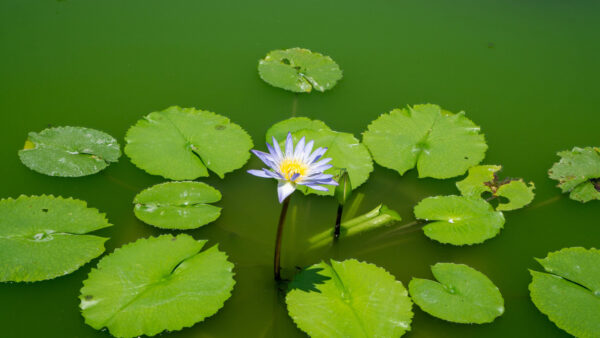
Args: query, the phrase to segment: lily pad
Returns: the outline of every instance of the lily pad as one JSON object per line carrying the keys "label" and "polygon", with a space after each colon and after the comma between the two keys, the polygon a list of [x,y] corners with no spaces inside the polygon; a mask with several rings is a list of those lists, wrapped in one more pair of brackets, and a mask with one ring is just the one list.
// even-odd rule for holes
{"label": "lily pad", "polygon": [[518,209],[530,204],[535,195],[533,191],[536,188],[532,181],[528,184],[521,179],[514,179],[510,178],[502,180],[498,179],[497,173],[502,167],[498,165],[481,165],[470,168],[468,176],[463,180],[456,183],[463,196],[479,198],[485,192],[491,193],[492,198],[501,197],[508,199],[508,203],[499,203],[495,210],[505,211]]}
{"label": "lily pad", "polygon": [[412,316],[412,303],[404,286],[385,270],[375,265],[350,259],[340,262],[331,260],[331,265],[321,262],[306,269],[298,275],[290,285],[291,291],[287,293],[286,300],[289,314],[300,329],[312,337],[399,337],[410,330]]}
{"label": "lily pad", "polygon": [[107,238],[86,234],[92,231],[111,226],[103,214],[99,213],[96,209],[88,208],[84,201],[51,196],[21,196],[16,199],[6,199],[0,200],[0,281],[31,282],[51,279],[68,274],[76,270],[86,263],[104,252],[104,243]]}
{"label": "lily pad", "polygon": [[420,177],[430,177],[441,179],[453,177],[464,174],[467,169],[479,163],[484,159],[487,148],[484,137],[480,132],[480,128],[465,116],[463,112],[453,114],[444,110],[439,105],[426,104],[413,106],[405,109],[396,109],[387,114],[382,115],[368,126],[368,130],[364,134],[363,141],[370,151],[375,161],[382,166],[398,171],[401,175],[416,166]]}
{"label": "lily pad", "polygon": [[80,307],[86,323],[96,329],[107,328],[113,336],[120,337],[153,336],[166,330],[173,331],[192,326],[215,314],[230,296],[235,282],[233,278],[233,264],[228,261],[225,253],[218,250],[217,245],[201,252],[206,240],[196,240],[185,233],[177,236],[167,235],[142,239],[124,246],[101,259],[97,267],[91,271],[81,290]]}
{"label": "lily pad", "polygon": [[[324,123],[318,120],[313,120],[303,117],[295,117],[274,124],[267,132],[266,137],[269,143],[274,136],[283,146],[287,132],[291,132],[295,143],[303,137],[308,141],[313,140],[315,148],[320,147],[326,147],[327,151],[323,157],[332,159],[330,163],[334,166],[324,172],[335,176],[343,169],[347,170],[353,189],[365,183],[373,169],[373,164],[369,153],[365,145],[361,143],[352,134],[348,133],[333,131]],[[334,195],[335,186],[328,186],[329,191],[323,192],[304,187],[298,187],[305,193],[313,193],[321,195]]]}
{"label": "lily pad", "polygon": [[600,249],[587,249],[579,247],[573,247],[550,253],[546,258],[537,260],[548,273],[530,271],[533,280],[529,286],[531,298],[536,307],[561,329],[576,337],[597,337],[600,332]]}
{"label": "lily pad", "polygon": [[469,245],[481,243],[486,240],[495,237],[501,230],[505,221],[503,214],[499,211],[494,211],[493,207],[483,199],[458,196],[436,196],[423,199],[414,209],[414,213],[417,218],[432,222],[426,225],[423,229],[426,236],[441,243],[456,245]]}
{"label": "lily pad", "polygon": [[421,309],[435,317],[451,322],[471,324],[481,324],[491,322],[504,313],[504,303],[501,293],[491,280],[482,273],[464,264],[444,263],[436,263],[431,269],[436,281],[414,278],[409,282],[409,291],[412,299]]}
{"label": "lily pad", "polygon": [[591,200],[600,200],[600,148],[594,147],[589,147],[583,148],[575,147],[570,151],[562,151],[557,154],[561,157],[559,162],[555,163],[549,171],[549,178],[559,181],[558,187],[565,193],[570,193],[570,198],[577,201],[583,202],[587,202]]}
{"label": "lily pad", "polygon": [[47,175],[65,177],[77,177],[89,175],[99,172],[113,162],[117,162],[121,154],[120,147],[116,139],[104,132],[87,128],[66,126],[68,127],[57,127],[45,129],[38,133],[31,131],[23,149],[19,151],[19,156],[23,164],[35,171]]}
{"label": "lily pad", "polygon": [[310,92],[313,88],[321,92],[333,88],[342,77],[342,72],[338,65],[330,57],[302,48],[292,48],[284,50],[274,50],[268,53],[267,56],[259,61],[258,69],[260,77],[266,82],[273,86],[285,89],[294,92]]}
{"label": "lily pad", "polygon": [[182,108],[174,106],[163,111],[150,113],[129,129],[125,138],[127,143],[124,150],[134,164],[148,173],[175,180],[191,180],[200,177],[208,176],[208,168],[222,178],[225,174],[241,167],[246,163],[250,156],[250,150],[253,146],[250,136],[238,125],[231,122],[228,118],[211,112],[189,108]]}
{"label": "lily pad", "polygon": [[139,193],[134,199],[135,206],[134,211],[136,217],[148,224],[165,229],[194,229],[209,223],[215,220],[220,216],[221,208],[208,204],[216,202],[221,199],[221,195],[219,191],[207,184],[200,182],[185,181],[187,182],[169,182],[156,185],[146,189]]}

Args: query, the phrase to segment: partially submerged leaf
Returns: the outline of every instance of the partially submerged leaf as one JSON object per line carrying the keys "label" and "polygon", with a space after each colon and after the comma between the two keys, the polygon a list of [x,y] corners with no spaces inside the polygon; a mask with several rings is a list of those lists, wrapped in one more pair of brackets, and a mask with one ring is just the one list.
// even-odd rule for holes
{"label": "partially submerged leaf", "polygon": [[507,199],[510,201],[506,203],[499,203],[495,210],[504,211],[508,211],[521,208],[531,203],[534,197],[533,189],[535,188],[533,182],[530,182],[528,186],[523,180],[513,180],[500,185],[496,191],[496,195]]}
{"label": "partially submerged leaf", "polygon": [[382,166],[398,171],[401,175],[416,166],[420,177],[431,177],[441,179],[462,175],[467,169],[483,160],[487,147],[484,137],[480,132],[480,128],[465,116],[463,112],[455,114],[445,111],[441,107],[431,104],[424,104],[401,109],[396,109],[387,114],[382,115],[368,126],[368,130],[364,133],[363,142],[369,149],[375,161]]}
{"label": "partially submerged leaf", "polygon": [[134,199],[135,206],[134,211],[136,217],[148,224],[165,229],[194,229],[209,223],[217,219],[220,215],[221,208],[208,204],[216,202],[221,199],[221,195],[219,191],[207,184],[200,182],[185,181],[187,182],[168,182],[156,185],[146,189],[139,193]]}
{"label": "partially submerged leaf", "polygon": [[591,200],[600,200],[600,148],[594,147],[589,147],[583,148],[575,147],[570,151],[562,151],[557,154],[561,157],[560,162],[556,162],[549,171],[549,178],[559,181],[558,187],[565,193],[569,192],[571,199],[583,202],[587,202]]}
{"label": "partially submerged leaf", "polygon": [[294,280],[302,279],[302,283],[292,281],[291,290],[287,295],[286,300],[289,314],[299,328],[313,338],[322,337],[399,337],[409,330],[412,317],[412,303],[404,286],[385,270],[374,265],[350,259],[340,262],[331,260],[331,265],[322,262],[309,267]]}
{"label": "partially submerged leaf", "polygon": [[466,178],[456,183],[457,187],[463,196],[470,197],[481,197],[484,192],[492,192],[491,183],[497,181],[497,172],[501,170],[503,166],[497,165],[478,165],[468,169],[468,174]]}
{"label": "partially submerged leaf", "polygon": [[89,128],[65,126],[45,129],[38,133],[31,131],[23,149],[19,151],[19,157],[24,165],[37,172],[51,176],[70,177],[77,177],[89,175],[99,172],[113,162],[117,162],[121,154],[120,147],[116,139],[103,132]]}
{"label": "partially submerged leaf", "polygon": [[303,48],[291,48],[284,50],[274,50],[268,53],[267,56],[259,61],[258,69],[260,77],[266,82],[273,86],[285,89],[294,92],[310,92],[313,88],[321,92],[333,88],[337,82],[342,78],[342,72],[338,65],[329,57]]}
{"label": "partially submerged leaf", "polygon": [[160,175],[166,178],[176,180],[189,180],[201,177],[208,176],[208,168],[222,178],[225,174],[241,167],[246,163],[250,156],[250,150],[253,145],[251,138],[242,128],[225,117],[211,112],[189,108],[182,108],[174,106],[163,111],[150,113],[131,127],[127,133],[125,151],[135,165],[151,174]]}
{"label": "partially submerged leaf", "polygon": [[573,247],[550,253],[546,258],[538,260],[548,273],[530,271],[533,280],[529,286],[531,298],[536,307],[560,328],[577,337],[597,337],[600,332],[600,250],[593,248],[588,250],[580,247]]}
{"label": "partially submerged leaf", "polygon": [[460,196],[436,196],[426,198],[419,203],[414,209],[416,218],[432,222],[426,225],[423,229],[426,236],[439,242],[448,244],[459,245],[468,245],[481,243],[486,240],[494,237],[499,233],[503,226],[505,220],[501,211],[494,211],[492,206],[484,200],[476,198],[471,198]]}
{"label": "partially submerged leaf", "polygon": [[91,271],[81,290],[80,307],[86,323],[96,329],[107,328],[113,336],[120,337],[153,336],[166,330],[172,331],[191,326],[215,314],[230,296],[235,282],[233,278],[233,264],[228,261],[225,253],[218,250],[217,245],[201,252],[206,240],[197,241],[190,236],[182,234],[177,236],[167,235],[142,239],[126,245],[100,260],[97,267]]}
{"label": "partially submerged leaf", "polygon": [[[332,159],[330,163],[334,166],[324,172],[335,176],[343,168],[347,170],[350,179],[354,188],[358,187],[367,180],[373,168],[373,164],[369,153],[366,147],[350,133],[338,132],[332,130],[321,121],[308,119],[303,117],[295,117],[274,124],[267,132],[266,138],[268,142],[272,142],[273,136],[283,145],[288,132],[292,133],[294,139],[294,143],[298,142],[300,138],[305,137],[307,142],[313,139],[315,148],[320,147],[327,147],[327,151],[323,157]],[[308,188],[300,187],[304,193],[313,193],[321,195],[334,195],[335,186],[329,186],[329,191],[323,192]]]}
{"label": "partially submerged leaf", "polygon": [[84,201],[51,196],[21,196],[16,199],[6,199],[0,200],[0,282],[12,281],[19,282],[32,282],[50,279],[71,273],[92,259],[104,252],[104,243],[107,238],[86,234],[93,231],[110,226],[104,215],[92,208],[88,208]]}
{"label": "partially submerged leaf", "polygon": [[491,322],[496,318],[504,313],[504,303],[501,293],[491,280],[482,273],[464,264],[442,263],[436,263],[431,269],[436,281],[414,278],[409,282],[409,290],[411,298],[422,310],[436,317],[450,322],[482,324]]}

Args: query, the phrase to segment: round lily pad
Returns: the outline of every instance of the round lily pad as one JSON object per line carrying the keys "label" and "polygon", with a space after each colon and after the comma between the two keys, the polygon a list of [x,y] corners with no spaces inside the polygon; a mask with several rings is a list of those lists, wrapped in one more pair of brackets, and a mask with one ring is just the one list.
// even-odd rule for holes
{"label": "round lily pad", "polygon": [[68,274],[76,270],[86,263],[104,252],[104,243],[107,238],[86,234],[92,231],[110,226],[104,214],[99,213],[96,209],[88,208],[84,201],[51,196],[21,196],[16,199],[6,199],[0,200],[0,281],[31,282],[50,279]]}
{"label": "round lily pad", "polygon": [[285,89],[294,92],[310,92],[313,88],[321,92],[333,88],[342,77],[342,72],[338,65],[330,57],[302,48],[292,48],[284,50],[274,50],[268,53],[267,56],[259,61],[258,69],[260,77],[266,82],[273,86]]}
{"label": "round lily pad", "polygon": [[451,322],[473,324],[480,324],[492,322],[496,318],[504,313],[504,303],[501,293],[491,280],[482,273],[464,264],[442,263],[436,263],[431,269],[436,281],[414,278],[409,282],[409,291],[412,299],[421,309],[435,317]]}
{"label": "round lily pad", "polygon": [[547,273],[534,271],[530,271],[533,280],[529,286],[531,298],[536,307],[561,329],[576,337],[585,337],[590,338],[597,337],[600,332],[600,249],[587,249],[579,247],[572,247],[549,253],[547,257],[537,261],[543,266]]}
{"label": "round lily pad", "polygon": [[559,162],[555,163],[549,171],[549,178],[559,181],[558,187],[565,193],[570,193],[570,198],[577,201],[583,202],[587,202],[591,200],[600,200],[600,148],[594,147],[589,147],[583,148],[575,147],[570,151],[562,151],[557,154],[561,157]]}
{"label": "round lily pad", "polygon": [[505,221],[503,214],[499,211],[494,211],[493,207],[483,199],[458,196],[436,196],[423,199],[414,209],[414,213],[417,218],[432,222],[426,225],[423,229],[426,236],[439,242],[448,244],[459,245],[470,245],[480,243],[488,239],[495,237],[501,230]]}
{"label": "round lily pad", "polygon": [[23,149],[19,151],[19,156],[23,164],[35,171],[47,175],[65,177],[77,177],[89,175],[99,172],[113,162],[117,162],[121,154],[120,147],[116,139],[103,132],[88,128],[67,126],[63,127],[48,128],[38,133],[31,131]]}
{"label": "round lily pad", "polygon": [[134,199],[135,206],[134,211],[136,217],[148,224],[165,229],[194,229],[209,223],[215,220],[220,216],[221,208],[208,204],[216,202],[221,199],[221,195],[219,191],[207,184],[200,182],[187,181],[185,182],[169,182],[156,185],[146,189],[139,193]]}
{"label": "round lily pad", "polygon": [[290,290],[286,297],[288,312],[298,327],[313,338],[322,337],[399,337],[410,330],[412,316],[412,303],[404,286],[385,270],[374,265],[350,259],[340,262],[332,260],[330,265],[323,262],[310,266],[297,275],[290,285]]}
{"label": "round lily pad", "polygon": [[191,180],[200,177],[208,176],[208,168],[222,178],[225,174],[241,167],[246,163],[250,156],[250,150],[253,146],[250,136],[238,125],[231,122],[228,118],[211,112],[189,108],[182,108],[174,106],[163,111],[150,113],[129,129],[125,138],[127,143],[124,150],[134,164],[148,173],[175,180]]}
{"label": "round lily pad", "polygon": [[483,160],[487,147],[484,137],[480,132],[480,128],[465,116],[463,112],[453,114],[444,110],[439,105],[426,104],[413,106],[405,109],[396,109],[387,114],[382,115],[368,126],[368,130],[364,134],[363,141],[370,151],[375,161],[382,166],[398,171],[401,175],[416,166],[420,177],[431,177],[441,179],[453,177],[464,174],[467,169],[477,164]]}
{"label": "round lily pad", "polygon": [[96,329],[107,328],[114,337],[136,337],[142,335],[153,336],[166,330],[173,331],[191,326],[215,314],[230,296],[235,282],[233,278],[233,264],[228,261],[225,253],[218,250],[217,245],[201,252],[206,240],[196,240],[188,235],[182,234],[177,236],[167,235],[142,239],[124,246],[101,259],[97,267],[91,271],[81,290],[80,307],[86,323]]}

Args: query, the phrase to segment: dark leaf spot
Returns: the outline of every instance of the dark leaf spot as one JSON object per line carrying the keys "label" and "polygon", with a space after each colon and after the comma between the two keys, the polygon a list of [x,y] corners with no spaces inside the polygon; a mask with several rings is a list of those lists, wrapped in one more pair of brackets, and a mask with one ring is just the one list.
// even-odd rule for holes
{"label": "dark leaf spot", "polygon": [[84,298],[89,301],[89,300],[93,299],[93,296],[91,295],[86,295]]}
{"label": "dark leaf spot", "polygon": [[215,128],[217,130],[224,130],[226,127],[223,125],[216,125]]}
{"label": "dark leaf spot", "polygon": [[41,210],[43,211],[41,212],[47,213],[49,210],[45,208]]}

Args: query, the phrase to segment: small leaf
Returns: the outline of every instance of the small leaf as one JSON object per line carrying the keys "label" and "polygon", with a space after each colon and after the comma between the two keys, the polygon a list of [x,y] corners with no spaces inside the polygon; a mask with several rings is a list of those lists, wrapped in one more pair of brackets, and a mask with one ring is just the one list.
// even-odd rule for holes
{"label": "small leaf", "polygon": [[451,322],[471,324],[481,324],[491,322],[504,313],[504,302],[500,291],[486,275],[464,264],[442,263],[436,263],[431,269],[434,276],[438,282],[425,279],[413,278],[409,284],[410,295],[414,302],[424,311],[435,317]]}
{"label": "small leaf", "polygon": [[[373,164],[369,153],[366,147],[361,143],[351,133],[337,132],[332,130],[321,121],[308,119],[303,117],[295,117],[274,124],[267,132],[266,138],[268,142],[272,142],[273,136],[283,146],[287,133],[291,132],[295,143],[305,136],[306,142],[313,140],[315,149],[318,147],[324,147],[328,148],[323,158],[332,158],[330,163],[334,166],[324,172],[335,176],[343,168],[347,170],[351,182],[354,188],[358,187],[366,181],[373,169]],[[314,193],[320,195],[334,195],[335,186],[329,186],[328,192],[323,192],[299,186],[299,189],[306,193]]]}
{"label": "small leaf", "polygon": [[30,132],[27,140],[23,149],[19,151],[19,157],[24,165],[37,172],[51,176],[70,177],[79,177],[94,174],[104,169],[112,162],[117,162],[121,154],[120,147],[116,139],[106,133],[92,129],[80,127],[67,127],[46,128],[39,133]]}
{"label": "small leaf", "polygon": [[146,189],[139,193],[134,199],[135,206],[134,211],[136,217],[148,224],[165,229],[194,229],[209,223],[217,219],[220,215],[221,208],[206,203],[215,203],[221,199],[221,195],[219,191],[207,184],[199,182],[186,181],[188,182],[169,182],[156,185]]}
{"label": "small leaf", "polygon": [[460,181],[455,184],[463,196],[468,197],[481,197],[482,193],[487,192],[492,192],[491,186],[493,182],[497,181],[497,177],[496,173],[502,169],[502,166],[496,165],[480,165],[469,168],[467,177],[461,181]]}
{"label": "small leaf", "polygon": [[101,259],[97,267],[91,271],[81,290],[80,307],[86,323],[96,329],[107,328],[113,336],[120,337],[153,336],[166,330],[173,331],[191,326],[215,314],[230,296],[235,282],[233,278],[233,264],[228,261],[226,254],[218,250],[217,245],[201,252],[206,240],[195,241],[190,235],[181,234],[175,237],[170,235],[140,239],[133,243],[128,244]]}
{"label": "small leaf", "polygon": [[334,189],[334,194],[340,205],[344,205],[350,197],[352,193],[352,187],[348,172],[345,168],[341,168],[336,180],[339,184]]}
{"label": "small leaf", "polygon": [[597,337],[600,330],[600,250],[594,249],[586,249],[579,247],[573,247],[550,253],[546,258],[538,260],[548,273],[530,271],[533,280],[529,286],[531,298],[536,307],[560,328],[577,337]]}
{"label": "small leaf", "polygon": [[594,147],[589,147],[583,148],[575,147],[570,151],[562,151],[557,154],[561,157],[560,162],[556,162],[549,171],[549,178],[559,181],[558,187],[565,193],[570,192],[570,198],[577,201],[583,202],[587,202],[591,200],[600,200],[600,148]]}
{"label": "small leaf", "polygon": [[441,243],[456,245],[468,245],[481,243],[486,240],[495,237],[502,228],[505,220],[502,212],[494,211],[491,205],[487,202],[481,199],[471,198],[460,196],[438,196],[426,198],[421,201],[414,209],[415,217],[433,222],[426,225],[423,229],[426,236]]}
{"label": "small leaf", "polygon": [[463,112],[455,114],[442,110],[439,106],[430,104],[412,106],[407,109],[396,109],[387,114],[383,114],[369,125],[368,130],[364,133],[363,142],[369,149],[375,161],[382,166],[398,171],[401,175],[416,166],[420,177],[430,177],[443,179],[461,175],[469,168],[483,160],[487,147],[484,137],[480,132],[480,128],[464,116]]}
{"label": "small leaf", "polygon": [[286,300],[289,314],[300,329],[312,337],[399,337],[409,330],[412,317],[412,303],[404,286],[385,270],[374,265],[350,259],[340,262],[331,260],[331,265],[322,262],[309,267],[291,282],[291,291],[287,293]]}
{"label": "small leaf", "polygon": [[189,108],[182,108],[174,106],[163,111],[150,113],[131,127],[127,133],[125,151],[135,165],[151,174],[160,175],[166,178],[176,180],[189,180],[208,176],[208,168],[222,178],[225,174],[241,167],[246,163],[250,156],[250,150],[253,145],[251,138],[239,125],[233,123],[227,118],[211,112]]}
{"label": "small leaf", "polygon": [[0,200],[0,281],[31,282],[50,279],[71,273],[92,259],[104,252],[104,242],[108,239],[86,233],[110,226],[104,215],[100,213],[95,209],[88,208],[84,201],[51,196],[21,196],[16,199],[6,199]]}
{"label": "small leaf", "polygon": [[518,209],[523,207],[529,204],[533,200],[534,196],[533,190],[535,187],[531,181],[528,186],[523,180],[513,180],[505,184],[501,184],[496,191],[496,195],[507,198],[510,201],[507,203],[500,203],[496,208],[496,210],[501,211],[506,211]]}
{"label": "small leaf", "polygon": [[339,67],[330,57],[302,48],[291,48],[286,50],[276,50],[269,52],[265,58],[259,61],[258,69],[260,77],[266,82],[273,86],[285,89],[294,92],[310,92],[313,88],[321,92],[333,88],[337,82],[342,78],[342,72]]}

